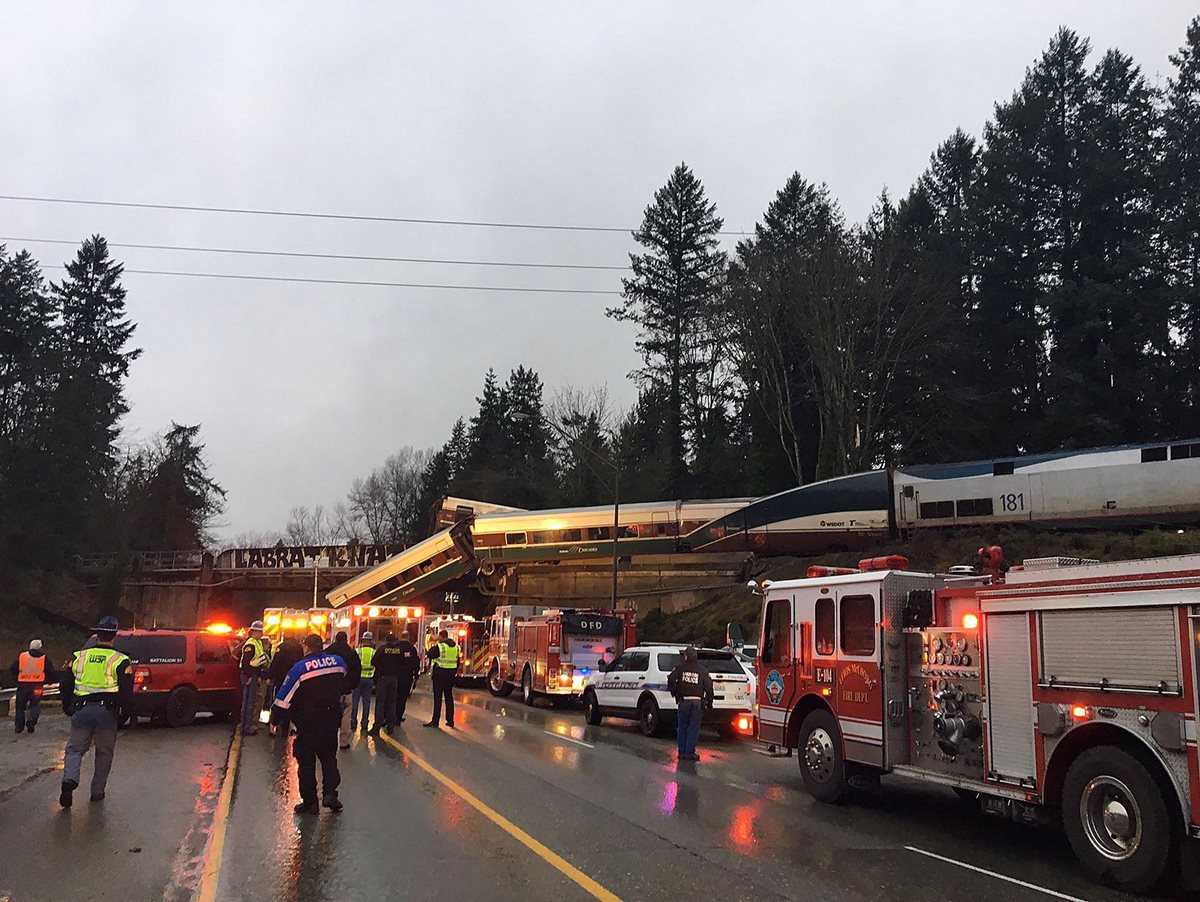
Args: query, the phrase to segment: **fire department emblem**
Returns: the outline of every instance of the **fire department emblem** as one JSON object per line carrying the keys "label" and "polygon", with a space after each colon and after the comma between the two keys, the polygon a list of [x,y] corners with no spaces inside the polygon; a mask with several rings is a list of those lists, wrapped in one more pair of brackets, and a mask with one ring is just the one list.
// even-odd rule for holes
{"label": "fire department emblem", "polygon": [[772,670],[767,674],[764,686],[767,697],[772,704],[778,704],[782,698],[785,690],[784,680],[778,670]]}

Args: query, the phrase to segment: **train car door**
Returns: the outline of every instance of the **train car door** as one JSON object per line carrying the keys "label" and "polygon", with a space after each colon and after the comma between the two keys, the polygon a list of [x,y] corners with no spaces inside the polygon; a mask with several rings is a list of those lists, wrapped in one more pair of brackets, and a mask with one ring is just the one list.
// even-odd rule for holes
{"label": "train car door", "polygon": [[843,736],[846,759],[880,767],[884,764],[884,707],[881,666],[880,611],[880,582],[839,587],[836,593],[837,614],[836,643],[836,684],[831,698]]}

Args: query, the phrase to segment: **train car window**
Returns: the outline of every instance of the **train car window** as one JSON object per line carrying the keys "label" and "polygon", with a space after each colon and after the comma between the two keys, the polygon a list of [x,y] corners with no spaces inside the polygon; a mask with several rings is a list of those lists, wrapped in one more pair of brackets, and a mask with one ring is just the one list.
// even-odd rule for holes
{"label": "train car window", "polygon": [[568,542],[578,542],[582,541],[582,533],[580,529],[566,529],[561,531],[561,541]]}
{"label": "train car window", "polygon": [[1153,462],[1166,461],[1168,458],[1168,450],[1166,446],[1160,446],[1149,448],[1143,448],[1141,452],[1141,462]]}
{"label": "train car window", "polygon": [[510,545],[522,545],[527,544],[527,537],[525,532],[505,533],[505,544]]}
{"label": "train car window", "polygon": [[1170,446],[1170,458],[1173,460],[1195,458],[1200,458],[1200,445],[1194,444],[1182,444]]}
{"label": "train car window", "polygon": [[627,538],[634,539],[640,538],[640,527],[636,525],[630,526],[622,526],[619,531],[619,538],[623,539]]}
{"label": "train car window", "polygon": [[762,660],[764,664],[783,665],[790,657],[791,598],[780,598],[769,601],[765,620],[766,628],[762,646],[763,652]]}
{"label": "train car window", "polygon": [[919,505],[919,519],[931,519],[954,518],[954,501],[938,501],[936,502],[921,502]]}
{"label": "train car window", "polygon": [[539,544],[551,544],[556,541],[554,532],[550,531],[536,531],[528,534],[528,544],[534,545]]}
{"label": "train car window", "polygon": [[1014,462],[1010,461],[998,462],[993,465],[993,476],[1006,475],[1012,475],[1014,472]]}
{"label": "train car window", "polygon": [[588,529],[588,537],[589,541],[597,541],[608,540],[611,536],[611,532],[609,527],[594,527]]}
{"label": "train car window", "polygon": [[851,596],[840,599],[841,612],[841,645],[843,653],[852,656],[869,656],[874,654],[876,645],[875,605],[873,596]]}
{"label": "train car window", "polygon": [[815,608],[815,646],[817,654],[824,656],[833,655],[835,651],[835,626],[834,605],[833,598],[824,597],[817,600]]}
{"label": "train car window", "polygon": [[957,517],[990,516],[993,514],[993,500],[990,497],[986,498],[958,500],[957,505]]}

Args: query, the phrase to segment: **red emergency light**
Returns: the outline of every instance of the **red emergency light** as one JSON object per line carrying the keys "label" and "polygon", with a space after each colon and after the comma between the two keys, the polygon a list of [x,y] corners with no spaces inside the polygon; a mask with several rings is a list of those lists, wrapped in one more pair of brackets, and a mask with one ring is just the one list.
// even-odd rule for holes
{"label": "red emergency light", "polygon": [[859,572],[867,572],[890,570],[906,570],[910,567],[908,558],[902,555],[888,555],[865,559],[859,561]]}
{"label": "red emergency light", "polygon": [[820,565],[811,565],[806,572],[806,577],[811,579],[839,575],[846,575],[858,572],[852,568]]}

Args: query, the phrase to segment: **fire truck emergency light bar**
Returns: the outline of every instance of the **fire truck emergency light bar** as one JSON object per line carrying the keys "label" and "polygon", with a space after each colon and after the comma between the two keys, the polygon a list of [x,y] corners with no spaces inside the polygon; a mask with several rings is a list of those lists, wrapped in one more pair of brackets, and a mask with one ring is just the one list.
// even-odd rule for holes
{"label": "fire truck emergency light bar", "polygon": [[393,617],[418,619],[423,615],[424,609],[420,607],[392,606],[353,606],[353,613],[355,617],[367,616],[371,618],[386,617]]}

